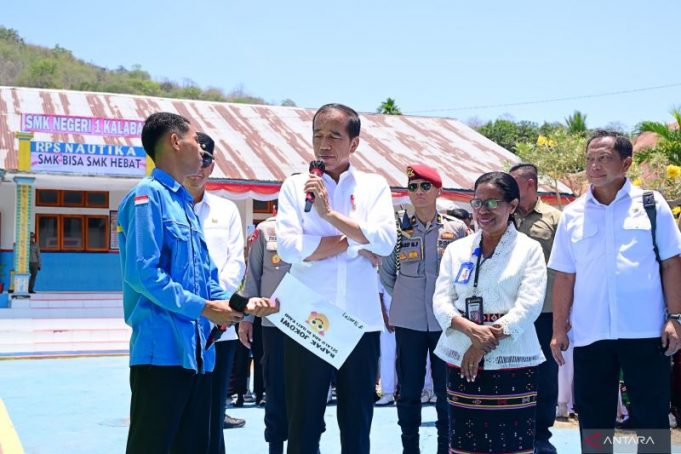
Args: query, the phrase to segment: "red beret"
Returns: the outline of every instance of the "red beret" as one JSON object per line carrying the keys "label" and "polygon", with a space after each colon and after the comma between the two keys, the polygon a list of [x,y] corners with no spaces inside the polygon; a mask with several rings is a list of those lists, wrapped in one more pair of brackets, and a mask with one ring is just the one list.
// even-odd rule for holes
{"label": "red beret", "polygon": [[416,179],[422,179],[431,182],[435,187],[440,188],[442,187],[442,180],[438,172],[433,168],[429,166],[421,164],[416,164],[407,166],[407,175],[409,181]]}

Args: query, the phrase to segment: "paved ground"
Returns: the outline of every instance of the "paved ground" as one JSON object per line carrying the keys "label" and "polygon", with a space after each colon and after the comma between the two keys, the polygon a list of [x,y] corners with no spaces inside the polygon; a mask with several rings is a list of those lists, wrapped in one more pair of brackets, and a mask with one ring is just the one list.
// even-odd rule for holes
{"label": "paved ground", "polygon": [[[124,451],[127,432],[129,398],[127,356],[55,359],[24,359],[0,361],[0,394],[26,453],[120,453]],[[248,419],[245,428],[224,431],[230,453],[266,453],[266,445],[263,440],[263,409],[251,406],[229,409],[230,414]],[[395,406],[376,409],[372,431],[372,453],[390,453],[400,449],[399,430]],[[325,454],[339,453],[335,406],[330,406],[326,412],[327,430],[322,439],[321,451]],[[424,409],[424,424],[422,430],[422,448],[424,453],[435,452],[435,409],[431,406]],[[561,452],[575,452],[578,435],[574,429],[557,429],[555,439]]]}
{"label": "paved ground", "polygon": [[[25,453],[56,453],[60,454],[123,453],[127,432],[129,398],[127,356],[38,359],[9,359],[0,361],[0,399],[4,404]],[[263,409],[251,405],[240,409],[230,408],[229,414],[247,419],[245,428],[225,431],[228,453],[267,453],[267,448],[263,438]],[[372,453],[398,453],[401,447],[395,406],[376,408],[372,430]],[[553,441],[560,453],[577,453],[579,440],[576,425],[562,424],[554,430]],[[327,432],[322,436],[321,452],[325,454],[340,453],[335,407],[331,405],[326,412]],[[434,453],[436,444],[435,415],[434,406],[424,407],[421,448],[423,453]],[[3,419],[1,402],[0,405],[0,431],[0,452],[15,454],[20,451],[7,449],[13,441],[8,438],[8,421]]]}

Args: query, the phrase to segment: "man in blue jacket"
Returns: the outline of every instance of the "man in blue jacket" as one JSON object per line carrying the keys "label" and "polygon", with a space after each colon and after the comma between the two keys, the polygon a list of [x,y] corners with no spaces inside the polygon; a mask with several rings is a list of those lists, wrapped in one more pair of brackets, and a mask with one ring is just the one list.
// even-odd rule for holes
{"label": "man in blue jacket", "polygon": [[130,422],[127,446],[127,453],[178,452],[207,452],[210,431],[211,375],[215,361],[215,348],[205,348],[211,329],[210,321],[222,325],[229,325],[241,320],[244,311],[257,315],[266,315],[276,310],[267,300],[255,298],[246,303],[230,304],[227,300],[231,295],[221,288],[193,207],[193,198],[180,183],[184,178],[197,172],[202,164],[202,153],[195,129],[186,118],[170,113],[153,113],[146,119],[141,138],[146,152],[154,161],[156,168],[124,197],[119,206],[118,225],[123,282],[124,312],[126,323],[132,327],[130,346],[130,377],[131,395]]}

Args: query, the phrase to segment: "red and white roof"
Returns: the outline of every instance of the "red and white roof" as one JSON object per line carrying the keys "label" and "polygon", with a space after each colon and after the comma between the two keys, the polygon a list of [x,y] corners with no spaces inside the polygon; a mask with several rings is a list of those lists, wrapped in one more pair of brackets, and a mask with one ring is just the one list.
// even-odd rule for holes
{"label": "red and white roof", "polygon": [[[211,135],[216,143],[216,168],[212,176],[211,188],[267,200],[276,197],[279,185],[289,174],[306,171],[309,161],[313,158],[311,122],[315,109],[184,100],[141,96],[13,87],[0,87],[0,166],[10,171],[16,170],[18,141],[14,133],[21,131],[22,114],[29,113],[142,120],[155,111],[175,112],[189,118],[198,129]],[[444,187],[447,198],[469,197],[475,180],[483,172],[506,169],[520,160],[513,154],[455,119],[371,114],[361,114],[362,129],[360,144],[351,161],[358,169],[383,175],[397,195],[404,195],[401,190],[406,184],[405,166],[414,163],[425,163],[440,170]],[[69,134],[55,134],[36,132],[33,140],[43,141],[142,146],[139,138]],[[571,193],[564,185],[561,190]]]}

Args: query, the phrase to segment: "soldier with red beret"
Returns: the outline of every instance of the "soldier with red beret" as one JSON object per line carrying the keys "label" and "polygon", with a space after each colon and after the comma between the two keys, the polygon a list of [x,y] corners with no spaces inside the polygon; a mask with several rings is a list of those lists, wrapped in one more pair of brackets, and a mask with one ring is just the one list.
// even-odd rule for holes
{"label": "soldier with red beret", "polygon": [[453,241],[467,235],[467,226],[458,219],[448,220],[436,211],[436,203],[442,187],[442,180],[437,170],[426,165],[413,164],[407,167],[409,198],[416,212],[412,217],[401,222],[396,247],[392,254],[383,260],[380,270],[381,282],[393,298],[388,321],[395,327],[397,351],[396,367],[400,390],[397,401],[398,421],[401,428],[404,453],[419,453],[419,427],[421,423],[421,400],[427,356],[430,355],[433,382],[436,398],[438,441],[438,453],[448,453],[448,421],[446,387],[446,368],[444,362],[433,353],[441,333],[441,328],[433,314],[432,301],[441,258],[446,247]]}

